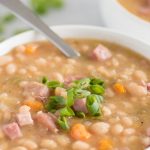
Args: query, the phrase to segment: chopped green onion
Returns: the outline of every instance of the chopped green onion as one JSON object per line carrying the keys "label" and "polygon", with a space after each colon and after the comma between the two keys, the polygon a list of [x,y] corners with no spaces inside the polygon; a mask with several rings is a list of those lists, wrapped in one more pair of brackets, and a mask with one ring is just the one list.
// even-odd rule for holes
{"label": "chopped green onion", "polygon": [[43,85],[44,84],[49,88],[63,87],[64,85],[64,84],[58,81],[54,80],[49,81],[47,77],[43,77],[42,80]]}
{"label": "chopped green onion", "polygon": [[76,89],[75,92],[75,98],[85,98],[91,94],[92,93],[86,90]]}
{"label": "chopped green onion", "polygon": [[58,125],[64,130],[68,130],[69,128],[69,126],[66,118],[64,117],[60,117],[57,121]]}
{"label": "chopped green onion", "polygon": [[69,107],[65,107],[59,110],[60,114],[60,116],[65,116],[70,117],[71,116],[75,116],[75,114],[73,110]]}
{"label": "chopped green onion", "polygon": [[103,95],[105,91],[104,89],[105,88],[100,85],[92,85],[89,87],[91,92],[94,94],[98,94]]}
{"label": "chopped green onion", "polygon": [[45,109],[48,111],[53,112],[51,111],[57,110],[66,106],[66,99],[63,98],[65,97],[59,96],[51,96],[48,101],[45,105]]}
{"label": "chopped green onion", "polygon": [[33,9],[37,14],[42,15],[48,12],[50,8],[59,8],[63,5],[63,1],[61,0],[31,0],[31,4]]}
{"label": "chopped green onion", "polygon": [[2,19],[3,23],[9,23],[13,21],[14,21],[15,17],[16,18],[13,14],[9,13],[5,15],[4,15]]}
{"label": "chopped green onion", "polygon": [[90,83],[90,78],[86,78],[82,79],[74,81],[75,85],[75,87],[82,89],[84,89],[88,87]]}
{"label": "chopped green onion", "polygon": [[99,114],[100,110],[99,111],[100,107],[99,103],[94,95],[91,95],[87,97],[87,100],[86,105],[89,113],[93,116],[97,116]]}
{"label": "chopped green onion", "polygon": [[42,79],[42,83],[45,84],[48,82],[48,78],[47,77],[43,77]]}
{"label": "chopped green onion", "polygon": [[100,79],[94,78],[92,78],[90,84],[94,85],[98,85],[96,84],[103,86],[104,85],[104,81]]}
{"label": "chopped green onion", "polygon": [[85,113],[83,112],[75,112],[76,116],[80,118],[85,118]]}
{"label": "chopped green onion", "polygon": [[74,89],[72,88],[68,90],[67,93],[67,106],[72,106],[74,103]]}

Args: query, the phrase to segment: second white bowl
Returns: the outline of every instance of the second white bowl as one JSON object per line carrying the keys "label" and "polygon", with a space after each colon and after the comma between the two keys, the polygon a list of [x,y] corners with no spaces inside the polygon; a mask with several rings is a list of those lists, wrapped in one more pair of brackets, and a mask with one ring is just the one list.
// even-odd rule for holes
{"label": "second white bowl", "polygon": [[116,29],[130,35],[140,39],[146,42],[150,43],[150,22],[143,20],[139,17],[138,17],[131,13],[125,8],[116,0],[100,0],[100,13],[106,26],[112,28]]}

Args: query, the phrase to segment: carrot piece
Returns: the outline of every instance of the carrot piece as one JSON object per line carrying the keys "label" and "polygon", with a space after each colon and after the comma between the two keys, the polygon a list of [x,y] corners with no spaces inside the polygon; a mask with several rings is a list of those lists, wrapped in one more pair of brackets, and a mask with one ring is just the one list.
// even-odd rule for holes
{"label": "carrot piece", "polygon": [[120,83],[115,83],[113,87],[116,92],[120,94],[122,94],[126,93],[126,90],[124,86]]}
{"label": "carrot piece", "polygon": [[89,138],[90,138],[91,135],[87,130],[83,124],[77,123],[78,124],[74,124],[71,129],[71,133],[70,133],[72,138],[76,139],[77,140],[85,140]]}
{"label": "carrot piece", "polygon": [[29,106],[32,110],[37,111],[44,109],[43,108],[43,103],[38,101],[28,100],[26,100],[22,103],[25,105]]}
{"label": "carrot piece", "polygon": [[37,47],[37,45],[27,45],[25,51],[25,53],[30,55],[31,54],[32,54],[36,51]]}
{"label": "carrot piece", "polygon": [[109,139],[104,139],[100,140],[99,144],[99,148],[97,149],[102,150],[112,150],[113,146],[112,141]]}

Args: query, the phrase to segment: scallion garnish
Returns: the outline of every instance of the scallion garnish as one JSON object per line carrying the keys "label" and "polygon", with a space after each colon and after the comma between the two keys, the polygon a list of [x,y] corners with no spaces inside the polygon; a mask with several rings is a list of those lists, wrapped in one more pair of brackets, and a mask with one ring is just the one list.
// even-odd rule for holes
{"label": "scallion garnish", "polygon": [[87,101],[86,105],[88,110],[90,114],[90,115],[95,116],[97,116],[99,114],[100,110],[100,106],[98,100],[97,102],[97,97],[94,95],[90,95],[87,97]]}
{"label": "scallion garnish", "polygon": [[47,101],[45,105],[45,109],[50,112],[55,111],[53,110],[57,110],[66,106],[66,99],[64,97],[60,96],[50,96],[48,101]]}
{"label": "scallion garnish", "polygon": [[68,130],[69,129],[69,125],[67,121],[66,117],[59,117],[57,121],[58,125],[64,130]]}
{"label": "scallion garnish", "polygon": [[[59,114],[59,117],[57,121],[58,124],[62,129],[67,130],[69,127],[67,120],[68,117],[76,117],[83,118],[91,116],[100,116],[101,114],[101,105],[103,101],[103,95],[105,91],[104,83],[105,82],[100,79],[94,78],[85,78],[78,80],[73,81],[68,88],[68,86],[65,87],[63,83],[61,83],[58,81],[49,81],[45,76],[42,80],[42,83],[46,85],[47,87],[51,89],[51,93],[53,93],[54,95],[54,96],[50,96],[48,101],[46,102],[45,107],[46,111],[51,112],[53,113],[58,112],[57,114]],[[76,111],[74,105],[75,105],[75,101],[81,99],[82,101],[83,97],[86,101],[85,106],[87,108],[88,112]],[[67,93],[67,97],[57,96],[55,96],[55,90],[56,87],[63,87]]]}

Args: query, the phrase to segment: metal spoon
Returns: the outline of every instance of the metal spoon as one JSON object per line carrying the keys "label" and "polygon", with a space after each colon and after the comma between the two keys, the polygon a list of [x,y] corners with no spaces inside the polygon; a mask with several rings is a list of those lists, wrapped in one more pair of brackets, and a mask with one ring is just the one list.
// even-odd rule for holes
{"label": "metal spoon", "polygon": [[69,57],[73,57],[74,58],[80,56],[79,52],[76,51],[72,48],[66,43],[65,43],[63,39],[62,39],[57,35],[38,17],[27,7],[19,0],[0,0],[0,4],[1,4],[9,9],[10,11],[23,20],[33,27],[35,29],[39,31],[44,34],[47,38],[49,40],[64,54]]}

